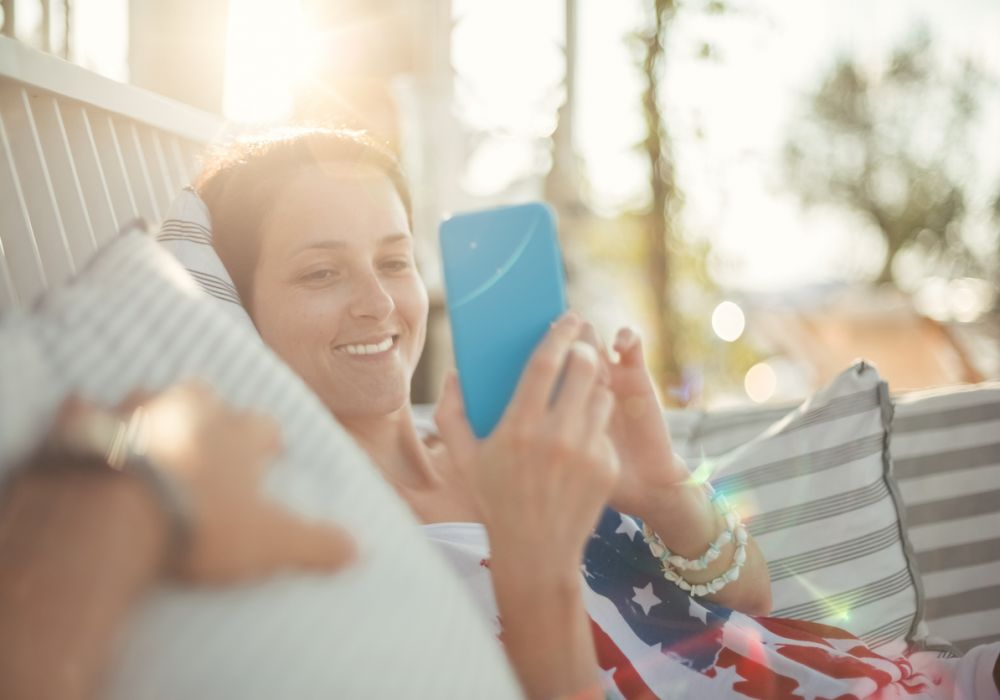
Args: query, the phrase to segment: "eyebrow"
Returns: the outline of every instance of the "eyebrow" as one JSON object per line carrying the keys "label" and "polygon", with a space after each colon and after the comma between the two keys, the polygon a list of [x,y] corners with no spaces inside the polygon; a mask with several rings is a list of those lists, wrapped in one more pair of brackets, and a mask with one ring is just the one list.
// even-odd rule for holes
{"label": "eyebrow", "polygon": [[[344,248],[348,245],[346,241],[325,239],[306,243],[294,250],[293,255],[309,250],[316,249],[331,249],[335,250]],[[404,233],[394,233],[382,237],[378,242],[379,245],[385,245],[409,239],[411,235]]]}

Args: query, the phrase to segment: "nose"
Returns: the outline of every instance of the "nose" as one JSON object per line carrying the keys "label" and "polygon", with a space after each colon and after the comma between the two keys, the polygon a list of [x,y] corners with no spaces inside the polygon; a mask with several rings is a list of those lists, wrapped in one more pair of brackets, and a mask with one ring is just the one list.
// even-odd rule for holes
{"label": "nose", "polygon": [[395,307],[394,299],[387,291],[376,274],[368,274],[358,281],[350,307],[350,314],[356,318],[366,318],[381,321],[387,318]]}

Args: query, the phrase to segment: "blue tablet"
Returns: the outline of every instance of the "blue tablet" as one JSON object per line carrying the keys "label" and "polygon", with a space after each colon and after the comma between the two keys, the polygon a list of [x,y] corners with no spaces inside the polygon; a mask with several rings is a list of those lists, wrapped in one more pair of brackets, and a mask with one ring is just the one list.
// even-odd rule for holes
{"label": "blue tablet", "polygon": [[447,304],[451,325],[454,352],[466,411],[474,432],[480,438],[487,436],[499,421],[515,389],[522,372],[536,346],[546,334],[550,326],[567,309],[564,270],[552,210],[541,202],[455,215],[439,226]]}

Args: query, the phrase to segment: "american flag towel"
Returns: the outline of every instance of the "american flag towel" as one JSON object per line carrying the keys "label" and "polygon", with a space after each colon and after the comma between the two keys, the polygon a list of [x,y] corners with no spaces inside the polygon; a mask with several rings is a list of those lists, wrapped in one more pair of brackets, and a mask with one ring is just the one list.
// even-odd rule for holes
{"label": "american flag towel", "polygon": [[[618,698],[934,698],[999,698],[992,681],[992,669],[1000,644],[989,645],[962,659],[940,660],[934,652],[896,658],[881,657],[854,636],[840,629],[815,623],[767,617],[754,617],[692,598],[662,577],[635,520],[607,509],[590,540],[582,567],[586,601],[607,696]],[[483,526],[471,523],[443,523],[424,526],[427,534],[451,562],[498,633],[500,629],[488,568],[488,541]]]}

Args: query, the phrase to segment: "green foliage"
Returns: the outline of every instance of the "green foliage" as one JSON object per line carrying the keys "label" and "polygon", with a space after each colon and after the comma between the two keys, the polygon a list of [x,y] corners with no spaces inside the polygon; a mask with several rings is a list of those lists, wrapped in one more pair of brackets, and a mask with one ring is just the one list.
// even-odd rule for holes
{"label": "green foliage", "polygon": [[963,232],[977,203],[977,158],[983,149],[976,139],[981,101],[996,91],[996,86],[970,60],[940,61],[927,30],[921,28],[895,49],[881,66],[873,68],[855,58],[839,57],[814,93],[808,97],[806,114],[790,131],[785,148],[785,161],[790,182],[806,204],[831,204],[847,208],[868,220],[883,237],[887,252],[878,282],[893,282],[893,262],[901,251],[911,248],[919,252],[927,268],[950,276],[985,275],[988,271],[969,247]]}

